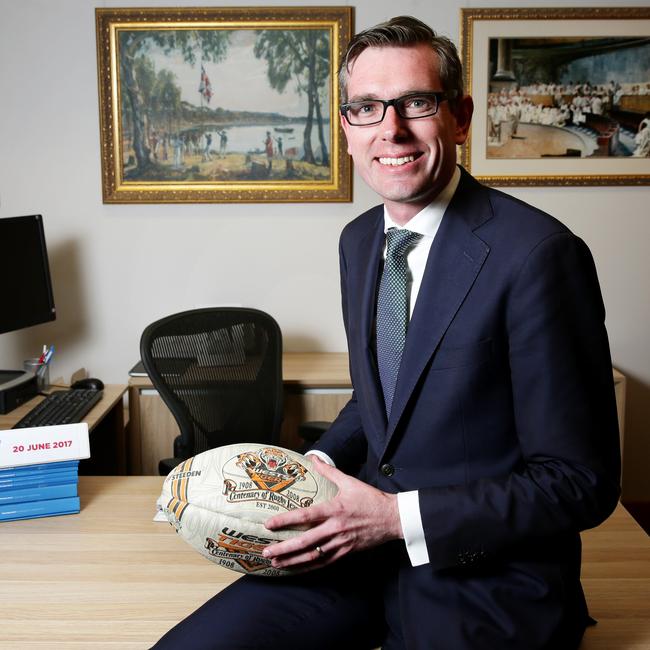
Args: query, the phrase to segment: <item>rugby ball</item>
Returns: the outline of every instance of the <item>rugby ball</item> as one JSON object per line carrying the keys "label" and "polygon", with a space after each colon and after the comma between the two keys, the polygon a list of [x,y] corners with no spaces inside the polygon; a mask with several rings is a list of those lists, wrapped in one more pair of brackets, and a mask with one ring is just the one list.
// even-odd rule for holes
{"label": "rugby ball", "polygon": [[261,552],[267,545],[299,535],[299,529],[268,530],[263,523],[272,516],[298,508],[305,508],[331,499],[338,491],[336,485],[315,471],[308,457],[283,448],[253,443],[243,443],[223,446],[201,453],[181,463],[166,477],[157,506],[177,532],[186,542],[205,557],[223,567],[243,573],[265,576],[280,576],[291,572],[274,568]]}

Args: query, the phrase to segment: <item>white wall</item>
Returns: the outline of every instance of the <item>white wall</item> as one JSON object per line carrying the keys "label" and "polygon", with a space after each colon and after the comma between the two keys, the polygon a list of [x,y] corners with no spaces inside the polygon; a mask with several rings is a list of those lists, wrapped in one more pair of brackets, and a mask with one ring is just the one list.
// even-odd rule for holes
{"label": "white wall", "polygon": [[[157,317],[185,308],[215,304],[240,304],[261,308],[273,314],[283,329],[286,350],[343,351],[346,345],[339,310],[337,245],[339,231],[352,217],[378,201],[358,178],[354,180],[354,204],[103,205],[101,191],[94,6],[195,6],[203,3],[192,0],[119,0],[115,2],[91,2],[87,0],[0,0],[0,217],[36,213],[44,215],[58,314],[57,322],[0,336],[0,366],[18,368],[23,358],[36,354],[44,343],[56,343],[58,353],[51,374],[67,379],[80,367],[109,382],[126,382],[128,369],[137,358],[140,332]],[[650,472],[646,470],[650,456],[650,297],[647,285],[650,269],[647,245],[650,240],[649,187],[519,188],[507,191],[557,216],[588,242],[595,256],[608,313],[607,320],[614,362],[629,378],[624,492],[627,499],[650,499]],[[359,0],[355,6],[357,31],[400,12],[418,16],[458,42],[460,8],[482,6],[607,6],[616,2],[482,2],[402,0],[397,8],[388,0]],[[307,0],[263,4],[307,6],[329,3]],[[220,1],[219,6],[262,4]],[[624,4],[644,6],[648,3],[629,0]]]}

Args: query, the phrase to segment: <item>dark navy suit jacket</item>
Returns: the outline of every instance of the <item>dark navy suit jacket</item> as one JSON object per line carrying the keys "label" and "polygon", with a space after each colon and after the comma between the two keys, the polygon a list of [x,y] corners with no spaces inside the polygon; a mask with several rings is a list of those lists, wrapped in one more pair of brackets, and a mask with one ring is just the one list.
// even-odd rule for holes
{"label": "dark navy suit jacket", "polygon": [[620,453],[610,354],[604,323],[605,314],[594,264],[587,246],[556,219],[512,197],[483,186],[463,171],[460,184],[445,214],[431,250],[409,328],[390,418],[387,422],[376,366],[374,315],[384,236],[382,206],[370,210],[346,226],[340,240],[342,299],[354,395],[316,447],[326,453],[344,470],[361,464],[363,479],[387,492],[417,490],[430,563],[413,568],[396,546],[393,579],[387,581],[388,618],[398,616],[409,648],[465,650],[519,648],[576,648],[588,619],[580,581],[580,531],[600,524],[614,509],[619,495]]}

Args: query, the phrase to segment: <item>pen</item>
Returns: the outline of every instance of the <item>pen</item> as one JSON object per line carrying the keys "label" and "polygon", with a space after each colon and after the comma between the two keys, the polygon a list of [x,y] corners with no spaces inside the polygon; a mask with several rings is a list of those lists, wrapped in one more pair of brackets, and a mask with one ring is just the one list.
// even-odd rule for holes
{"label": "pen", "polygon": [[43,364],[49,364],[54,354],[55,348],[53,344],[49,349],[45,355],[43,362]]}

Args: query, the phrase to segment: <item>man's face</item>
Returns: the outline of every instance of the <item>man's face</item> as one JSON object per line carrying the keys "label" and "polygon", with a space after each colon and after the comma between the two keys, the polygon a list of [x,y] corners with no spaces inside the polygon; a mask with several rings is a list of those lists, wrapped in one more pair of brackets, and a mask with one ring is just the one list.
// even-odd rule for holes
{"label": "man's face", "polygon": [[[356,168],[367,184],[382,197],[393,219],[403,224],[422,209],[446,186],[454,172],[456,161],[456,146],[466,141],[472,112],[471,98],[465,97],[458,104],[456,114],[451,113],[448,101],[441,102],[437,115],[409,121],[398,116],[393,106],[388,107],[382,123],[368,126],[350,126],[342,116],[341,121],[348,142],[348,152],[352,155]],[[347,92],[349,102],[367,99],[390,99],[416,92],[443,91],[438,72],[438,57],[429,46],[423,44],[410,47],[367,48],[354,61],[348,73]]]}

